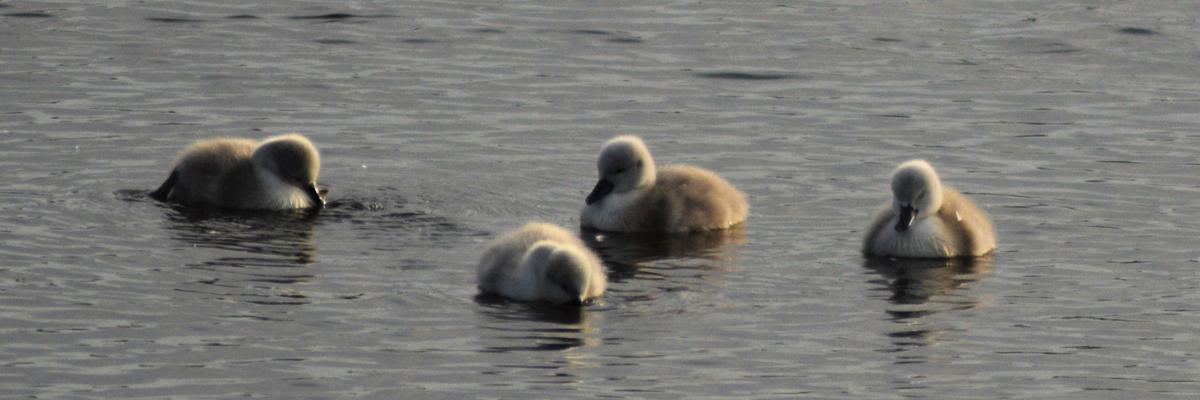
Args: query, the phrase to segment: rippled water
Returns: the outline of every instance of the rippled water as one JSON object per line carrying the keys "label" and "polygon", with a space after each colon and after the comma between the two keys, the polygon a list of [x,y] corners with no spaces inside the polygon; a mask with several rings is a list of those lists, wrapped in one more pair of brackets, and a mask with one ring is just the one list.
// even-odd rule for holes
{"label": "rippled water", "polygon": [[[254,2],[0,2],[0,398],[348,398],[1173,398],[1200,396],[1200,255],[1196,249],[1200,209],[1200,80],[1197,9],[1186,2],[808,2],[797,4],[722,2]],[[748,193],[753,212],[743,231],[675,238],[582,234],[607,262],[612,285],[604,301],[581,310],[562,310],[478,296],[472,269],[485,240],[534,218],[575,227],[582,200],[595,181],[594,157],[602,141],[618,133],[642,134],[660,162],[689,162],[717,170]],[[187,210],[150,201],[141,194],[159,185],[176,150],[194,140],[217,135],[259,136],[304,131],[321,146],[332,206],[319,215],[260,215]],[[932,160],[950,182],[984,204],[996,221],[1001,247],[993,257],[969,262],[874,263],[861,259],[857,247],[870,211],[887,199],[887,175],[895,163],[918,156]]]}

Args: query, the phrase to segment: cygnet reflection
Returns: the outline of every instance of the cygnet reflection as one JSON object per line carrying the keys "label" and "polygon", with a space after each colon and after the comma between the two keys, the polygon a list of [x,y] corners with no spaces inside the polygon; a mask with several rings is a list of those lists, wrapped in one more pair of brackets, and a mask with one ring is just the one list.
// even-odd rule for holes
{"label": "cygnet reflection", "polygon": [[594,326],[598,325],[602,316],[592,307],[567,307],[541,302],[525,302],[517,301],[495,294],[484,292],[475,296],[475,302],[481,306],[476,308],[480,314],[479,326],[483,343],[483,351],[488,352],[567,351],[578,348],[596,346],[599,342]]}
{"label": "cygnet reflection", "polygon": [[645,233],[617,233],[586,229],[581,232],[581,237],[586,244],[597,252],[609,268],[611,278],[629,278],[636,274],[639,265],[665,259],[699,259],[711,261],[711,265],[728,262],[727,245],[744,243],[746,238],[746,225],[738,225],[727,229],[679,234]]}
{"label": "cygnet reflection", "polygon": [[[928,303],[935,296],[948,295],[964,285],[980,279],[992,270],[992,257],[963,257],[943,259],[911,259],[876,257],[867,258],[864,262],[864,267],[874,271],[887,280],[887,284],[893,295],[889,298],[893,303],[901,305],[918,305]],[[966,304],[958,304],[953,308],[973,307],[975,302],[969,300]]]}
{"label": "cygnet reflection", "polygon": [[196,279],[180,283],[178,290],[223,299],[233,299],[257,304],[284,305],[307,304],[306,296],[294,285],[310,281],[315,276],[309,266],[317,261],[317,250],[313,238],[314,223],[313,214],[300,212],[290,213],[271,213],[233,212],[204,208],[178,206],[166,213],[165,226],[171,237],[179,243],[179,248],[172,252],[193,253],[200,249],[202,257],[190,256],[182,268],[197,271]]}

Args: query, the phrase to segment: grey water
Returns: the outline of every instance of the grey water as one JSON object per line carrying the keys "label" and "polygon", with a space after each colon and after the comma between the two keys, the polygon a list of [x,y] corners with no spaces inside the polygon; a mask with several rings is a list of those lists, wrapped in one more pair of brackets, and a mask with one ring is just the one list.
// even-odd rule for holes
{"label": "grey water", "polygon": [[[0,398],[110,398],[791,398],[896,399],[1195,398],[1200,395],[1200,174],[1200,9],[1188,2],[880,1],[733,2],[669,1],[604,2],[314,1],[63,1],[0,1]],[[582,234],[607,264],[611,289],[602,301],[578,310],[512,303],[478,296],[472,269],[486,240],[533,219],[576,228],[578,212],[595,179],[595,155],[605,139],[624,132],[642,135],[660,163],[691,163],[717,171],[747,193],[752,209],[744,228],[675,238]],[[331,206],[316,216],[190,210],[146,199],[178,150],[195,140],[217,136],[263,137],[295,131],[307,134],[321,147]],[[883,262],[862,259],[859,239],[872,211],[888,200],[888,172],[911,157],[929,159],[947,182],[974,197],[994,218],[1000,245],[993,257],[978,260]]]}

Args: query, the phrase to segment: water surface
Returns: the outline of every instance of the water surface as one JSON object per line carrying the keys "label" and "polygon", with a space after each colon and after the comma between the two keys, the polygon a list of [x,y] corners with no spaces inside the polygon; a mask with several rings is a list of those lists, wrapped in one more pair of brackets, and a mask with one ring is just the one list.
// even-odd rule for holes
{"label": "water surface", "polygon": [[[57,2],[0,2],[0,299],[0,396],[8,398],[518,398],[1194,398],[1200,394],[1200,284],[1198,238],[1200,128],[1195,9],[1182,3],[878,2],[739,3],[671,1],[621,3],[317,2]],[[563,310],[478,296],[471,271],[486,240],[532,219],[572,226],[595,177],[594,157],[602,141],[618,133],[642,134],[661,163],[692,163],[716,170],[747,192],[753,211],[743,230],[674,239],[581,233],[606,261],[612,283],[605,300],[581,310]],[[192,141],[217,135],[261,136],[302,131],[321,146],[332,207],[317,215],[265,215],[189,210],[150,201],[141,194],[159,185],[175,152]],[[921,157],[939,166],[944,181],[975,197],[995,218],[1001,248],[988,260],[902,263],[865,260],[858,254],[860,236],[871,211],[887,200],[887,173],[902,160]]]}

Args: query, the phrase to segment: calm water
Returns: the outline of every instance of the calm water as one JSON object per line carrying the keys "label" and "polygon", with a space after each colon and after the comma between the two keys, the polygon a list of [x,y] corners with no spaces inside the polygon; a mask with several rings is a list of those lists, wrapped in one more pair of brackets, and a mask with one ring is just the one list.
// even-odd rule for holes
{"label": "calm water", "polygon": [[[511,4],[440,1],[264,2],[0,1],[0,376],[0,397],[9,398],[719,398],[1195,398],[1200,395],[1200,222],[1200,62],[1198,8],[1185,2],[808,2],[796,4],[721,2],[546,2]],[[584,235],[606,260],[612,282],[604,302],[573,312],[477,297],[472,270],[482,246],[492,236],[535,218],[572,226],[595,177],[594,157],[604,139],[618,133],[641,133],[662,163],[689,162],[717,170],[748,193],[753,213],[743,231],[671,239]],[[261,136],[302,131],[321,145],[332,206],[315,218],[192,212],[150,201],[141,194],[159,185],[176,150],[194,140],[217,135]],[[974,196],[994,216],[1001,244],[993,258],[965,263],[865,263],[857,249],[869,212],[887,199],[887,175],[896,163],[916,156],[933,160],[947,182]]]}

